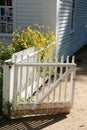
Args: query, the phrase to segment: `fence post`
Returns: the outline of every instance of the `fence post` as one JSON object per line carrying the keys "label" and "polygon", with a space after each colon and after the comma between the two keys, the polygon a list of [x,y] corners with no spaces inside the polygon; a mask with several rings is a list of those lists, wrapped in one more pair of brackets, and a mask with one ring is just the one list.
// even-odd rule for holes
{"label": "fence post", "polygon": [[11,76],[11,66],[9,65],[10,61],[11,60],[4,62],[3,69],[3,110],[4,114],[8,114],[9,112],[8,104],[9,106],[11,102],[11,97],[10,97],[12,93],[11,92],[11,83],[12,83],[11,79],[12,81]]}
{"label": "fence post", "polygon": [[9,97],[10,83],[10,70],[9,65],[8,65],[5,63],[4,62],[3,69],[3,104],[6,104],[4,103],[9,102]]}
{"label": "fence post", "polygon": [[18,70],[15,64],[17,61],[17,55],[14,55],[14,65],[13,66],[14,70],[14,74],[13,78],[14,76],[13,85],[13,107],[15,111],[17,99],[17,76]]}
{"label": "fence post", "polygon": [[[76,68],[73,73],[74,73],[73,76],[74,79],[76,79]],[[75,63],[75,56],[73,56],[72,59],[72,63]]]}
{"label": "fence post", "polygon": [[[75,80],[74,82],[76,75],[76,70],[73,70],[72,74],[71,72],[71,96],[70,94],[71,98],[70,96],[71,107],[73,105],[74,97],[74,89],[75,83],[74,85]],[[72,59],[72,63],[76,62],[75,61],[75,56],[73,56]]]}

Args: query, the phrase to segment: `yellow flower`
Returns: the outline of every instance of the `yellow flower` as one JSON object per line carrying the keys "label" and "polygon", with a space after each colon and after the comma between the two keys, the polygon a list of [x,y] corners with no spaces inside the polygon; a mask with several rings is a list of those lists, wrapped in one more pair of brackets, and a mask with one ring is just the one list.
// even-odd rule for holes
{"label": "yellow flower", "polygon": [[13,37],[15,34],[15,32],[13,32],[12,35]]}
{"label": "yellow flower", "polygon": [[27,48],[35,46],[36,49],[39,50],[42,48],[44,48],[44,49],[43,53],[40,54],[45,56],[46,54],[46,57],[50,57],[47,55],[50,55],[51,51],[51,50],[53,47],[54,46],[46,47],[52,44],[52,42],[54,42],[56,38],[55,37],[54,33],[50,31],[50,27],[46,27],[43,25],[34,24],[34,27],[30,26],[28,26],[25,30],[19,29],[15,31],[17,32],[13,32],[12,37],[13,35],[12,41],[13,43],[16,47],[16,52],[18,49],[18,51],[22,49],[23,48]]}
{"label": "yellow flower", "polygon": [[2,42],[0,42],[0,46],[2,46]]}

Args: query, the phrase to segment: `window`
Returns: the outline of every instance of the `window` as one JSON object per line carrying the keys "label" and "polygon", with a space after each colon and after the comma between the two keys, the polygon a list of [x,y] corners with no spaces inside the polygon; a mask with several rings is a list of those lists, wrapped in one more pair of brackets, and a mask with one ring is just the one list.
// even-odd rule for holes
{"label": "window", "polygon": [[12,33],[13,31],[13,11],[12,4],[12,0],[0,0],[0,33]]}
{"label": "window", "polygon": [[74,31],[74,24],[75,20],[74,22],[75,18],[75,0],[72,0],[72,5],[71,18],[71,31]]}

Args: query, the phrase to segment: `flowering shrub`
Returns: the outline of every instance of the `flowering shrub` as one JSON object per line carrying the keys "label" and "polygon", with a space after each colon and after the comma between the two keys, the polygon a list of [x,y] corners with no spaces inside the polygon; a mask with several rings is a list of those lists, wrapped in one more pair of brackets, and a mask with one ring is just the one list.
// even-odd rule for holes
{"label": "flowering shrub", "polygon": [[56,40],[55,36],[53,32],[51,32],[49,26],[48,28],[43,25],[39,26],[38,24],[34,24],[33,26],[29,26],[24,30],[20,29],[20,28],[15,31],[17,32],[13,32],[12,37],[12,39],[10,45],[4,47],[1,42],[0,45],[0,58],[1,60],[5,60],[11,57],[12,53],[20,51],[27,48],[34,47],[35,47],[36,50],[41,50],[43,47],[43,51],[40,52],[40,54],[44,57],[45,55],[48,59],[51,53],[51,51],[53,47],[52,43]]}
{"label": "flowering shrub", "polygon": [[53,46],[52,44],[54,40],[55,42],[55,37],[54,33],[50,31],[50,28],[46,28],[44,25],[40,26],[38,24],[34,24],[34,26],[29,26],[25,29],[27,30],[23,30],[19,29],[11,35],[13,36],[12,40],[12,43],[15,47],[15,51],[19,51],[24,49],[29,48],[34,46],[36,50],[39,50],[43,48],[45,49],[42,51],[42,55],[46,55],[44,56],[49,57],[49,56],[51,52],[51,48],[52,50]]}
{"label": "flowering shrub", "polygon": [[15,52],[15,47],[14,49],[13,45],[9,44],[11,45],[3,46],[2,43],[0,43],[0,60],[4,61],[5,60],[9,59],[14,52]]}
{"label": "flowering shrub", "polygon": [[0,70],[0,114],[1,116],[2,108],[2,87],[3,75],[1,67]]}
{"label": "flowering shrub", "polygon": [[[13,32],[12,37],[11,43],[8,45],[3,46],[3,45],[0,41],[0,60],[4,61],[5,60],[9,59],[14,52],[17,52],[22,50],[25,49],[33,47],[35,47],[36,50],[41,50],[41,49],[43,50],[39,53],[42,57],[42,61],[43,63],[43,58],[44,56],[49,59],[53,45],[52,43],[56,40],[55,36],[53,32],[51,32],[49,28],[44,27],[44,25],[40,26],[37,24],[33,25],[35,26],[28,26],[25,30],[19,29],[15,31],[17,32]],[[2,86],[3,76],[3,72],[1,68],[0,70],[0,113],[1,115],[2,107]],[[42,78],[43,75],[43,67],[40,68],[41,74],[40,72]],[[47,72],[49,71],[47,67]],[[3,117],[1,116],[0,116],[1,119]]]}

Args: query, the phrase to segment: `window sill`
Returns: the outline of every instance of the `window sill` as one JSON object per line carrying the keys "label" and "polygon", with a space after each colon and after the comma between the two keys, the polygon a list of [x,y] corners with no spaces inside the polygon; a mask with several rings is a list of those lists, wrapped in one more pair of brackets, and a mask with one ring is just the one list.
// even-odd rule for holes
{"label": "window sill", "polygon": [[2,33],[0,33],[0,37],[4,37],[11,38],[12,36],[12,34]]}
{"label": "window sill", "polygon": [[69,32],[71,33],[69,34],[74,34],[75,31],[73,30]]}

